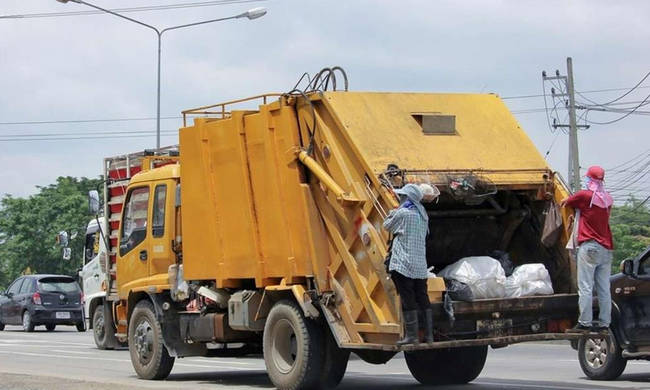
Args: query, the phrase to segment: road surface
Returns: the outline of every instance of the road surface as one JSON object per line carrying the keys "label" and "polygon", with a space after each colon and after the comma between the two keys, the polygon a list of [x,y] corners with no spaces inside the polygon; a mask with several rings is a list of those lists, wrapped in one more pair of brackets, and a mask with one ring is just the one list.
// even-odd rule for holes
{"label": "road surface", "polygon": [[[39,326],[34,333],[23,333],[19,327],[8,326],[0,334],[0,389],[94,390],[188,389],[256,389],[273,387],[266,375],[263,360],[259,357],[213,359],[203,358],[190,358],[178,359],[168,379],[164,381],[151,381],[139,380],[132,369],[128,350],[100,351],[95,348],[91,332],[80,333],[73,327],[60,326],[53,332],[47,332]],[[598,382],[586,380],[576,359],[576,353],[566,344],[527,343],[489,351],[486,366],[477,380],[467,386],[439,387],[435,389],[473,390],[494,389],[558,390],[607,389],[650,389],[650,363],[643,361],[630,361],[622,378],[612,382]],[[402,356],[398,355],[385,365],[370,365],[355,357],[351,359],[340,389],[400,389],[404,388],[423,389],[411,376]]]}

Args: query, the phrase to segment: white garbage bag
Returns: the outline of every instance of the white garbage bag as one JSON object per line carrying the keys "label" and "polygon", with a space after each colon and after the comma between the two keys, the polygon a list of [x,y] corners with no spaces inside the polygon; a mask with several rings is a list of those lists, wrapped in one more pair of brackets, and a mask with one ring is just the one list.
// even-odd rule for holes
{"label": "white garbage bag", "polygon": [[518,297],[540,295],[551,295],[554,293],[550,276],[545,266],[539,263],[526,264],[516,267],[512,275],[507,278],[505,288],[507,297]]}
{"label": "white garbage bag", "polygon": [[505,285],[506,279],[505,272],[499,261],[493,258],[486,256],[476,256],[463,258],[445,268],[437,275],[444,278],[456,280],[469,286],[472,291],[474,299],[499,298],[505,297]]}

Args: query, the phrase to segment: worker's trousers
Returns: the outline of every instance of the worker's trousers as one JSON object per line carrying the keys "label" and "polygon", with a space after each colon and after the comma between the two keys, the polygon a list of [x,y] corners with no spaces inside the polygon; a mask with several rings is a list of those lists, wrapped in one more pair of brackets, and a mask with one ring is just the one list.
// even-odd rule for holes
{"label": "worker's trousers", "polygon": [[608,327],[611,321],[611,305],[610,282],[612,256],[612,252],[593,240],[589,240],[580,244],[577,254],[577,278],[579,297],[579,307],[580,311],[579,322],[585,326],[592,326],[593,315],[592,308],[593,293],[594,287],[598,298],[599,312],[599,326]]}
{"label": "worker's trousers", "polygon": [[391,272],[391,276],[401,300],[402,310],[405,311],[421,310],[423,311],[430,308],[430,303],[427,292],[427,279],[413,279],[405,276],[396,271]]}

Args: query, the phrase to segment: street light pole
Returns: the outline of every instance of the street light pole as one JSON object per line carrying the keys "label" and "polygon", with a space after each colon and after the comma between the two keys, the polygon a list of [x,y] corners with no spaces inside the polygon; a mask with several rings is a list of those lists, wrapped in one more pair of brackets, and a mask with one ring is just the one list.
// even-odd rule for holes
{"label": "street light pole", "polygon": [[107,9],[94,5],[82,0],[56,0],[62,3],[72,2],[85,5],[104,12],[135,23],[153,30],[157,35],[158,40],[157,61],[157,102],[156,125],[156,149],[160,149],[160,107],[161,85],[161,41],[163,33],[172,30],[180,29],[205,24],[233,19],[246,18],[250,20],[256,19],[261,17],[268,13],[266,9],[262,7],[254,8],[238,15],[202,21],[186,24],[169,27],[160,30],[155,27],[132,18],[128,17]]}

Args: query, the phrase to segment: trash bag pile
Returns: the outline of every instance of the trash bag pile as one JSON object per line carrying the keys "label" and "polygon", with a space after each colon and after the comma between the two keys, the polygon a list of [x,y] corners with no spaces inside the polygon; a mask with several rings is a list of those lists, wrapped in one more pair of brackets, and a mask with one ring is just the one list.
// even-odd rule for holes
{"label": "trash bag pile", "polygon": [[506,291],[506,297],[512,298],[516,297],[540,295],[549,295],[554,293],[550,276],[546,268],[543,264],[525,264],[515,268],[513,274],[507,278],[505,287]]}
{"label": "trash bag pile", "polygon": [[449,299],[456,301],[471,301],[477,299],[510,298],[538,295],[549,295],[554,293],[550,276],[544,265],[539,263],[535,264],[524,264],[515,268],[505,252],[493,253],[498,259],[487,256],[475,256],[463,258],[445,268],[437,275],[444,278]]}

